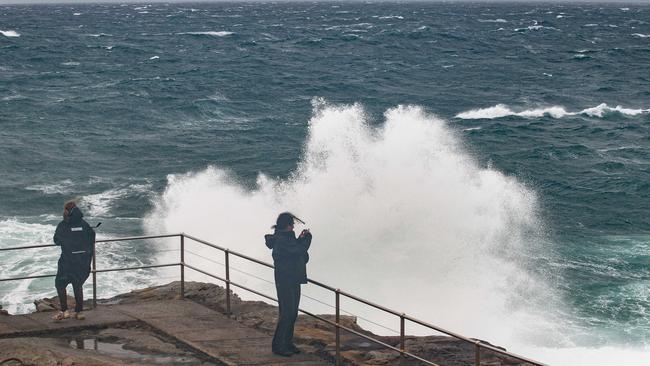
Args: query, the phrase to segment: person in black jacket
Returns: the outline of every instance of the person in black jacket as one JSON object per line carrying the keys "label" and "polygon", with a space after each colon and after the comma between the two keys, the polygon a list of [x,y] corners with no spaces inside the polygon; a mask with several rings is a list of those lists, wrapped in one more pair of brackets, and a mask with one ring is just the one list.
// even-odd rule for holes
{"label": "person in black jacket", "polygon": [[309,257],[307,252],[311,244],[312,236],[309,230],[303,230],[297,239],[294,230],[294,219],[302,221],[290,213],[284,212],[279,215],[274,226],[274,234],[265,235],[266,246],[271,249],[275,268],[274,272],[279,308],[279,317],[272,343],[272,349],[273,353],[284,356],[289,356],[300,352],[293,342],[294,325],[297,318],[300,299],[301,284],[307,283],[306,267]]}
{"label": "person in black jacket", "polygon": [[[83,308],[83,285],[89,276],[96,234],[92,227],[82,218],[83,214],[73,201],[69,201],[64,205],[63,220],[58,224],[53,239],[55,244],[61,247],[61,253],[58,263],[58,269],[55,279],[55,283],[62,310],[54,316],[54,320],[61,320],[65,318],[74,317],[78,319],[85,319],[82,314]],[[68,313],[66,288],[68,284],[72,284],[75,300],[75,314]]]}

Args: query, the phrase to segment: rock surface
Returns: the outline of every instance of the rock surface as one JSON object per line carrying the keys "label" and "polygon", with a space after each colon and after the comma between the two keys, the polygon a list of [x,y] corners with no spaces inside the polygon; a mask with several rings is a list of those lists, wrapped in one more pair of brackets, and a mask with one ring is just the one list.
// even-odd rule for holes
{"label": "rock surface", "polygon": [[[442,365],[456,366],[475,365],[475,345],[444,336],[431,336],[423,337],[407,336],[405,340],[405,350],[418,356]],[[399,352],[393,351],[351,333],[341,330],[341,354],[346,365],[419,365],[424,364],[414,359],[401,357]],[[331,361],[335,360],[335,334],[334,327],[324,322],[306,315],[300,315],[296,324],[295,333],[296,343],[305,351],[315,353]],[[255,328],[269,334],[273,334],[277,315],[277,307],[260,301],[244,301],[236,294],[231,291],[231,317],[246,326]],[[185,282],[185,297],[220,312],[226,313],[226,289],[212,283]],[[137,303],[149,300],[174,299],[179,297],[181,283],[173,282],[166,285],[137,290],[101,302],[109,304]],[[399,348],[400,338],[392,336],[378,336],[361,328],[357,323],[356,316],[341,316],[340,321],[344,326],[362,334],[375,338],[394,347]],[[483,350],[481,354],[481,364],[493,366],[504,365],[526,365],[526,363],[502,356],[491,351]],[[327,320],[334,321],[334,315],[319,315]]]}
{"label": "rock surface", "polygon": [[[474,365],[475,350],[474,345],[445,336],[430,336],[424,337],[406,336],[405,341],[406,351],[441,365],[449,366]],[[340,350],[344,365],[402,365],[407,366],[424,364],[415,359],[402,356],[397,352],[342,329]],[[306,315],[300,315],[296,324],[295,335],[296,342],[303,352],[313,353],[333,362],[336,354],[336,340],[334,327],[322,321]],[[243,325],[257,329],[268,334],[273,334],[277,315],[277,307],[260,301],[243,301],[237,294],[230,292],[231,317]],[[136,290],[107,299],[97,300],[101,304],[134,304],[150,301],[176,299],[180,298],[180,282],[174,282],[165,285]],[[185,282],[185,297],[222,313],[226,312],[227,293],[224,288],[211,283]],[[167,350],[175,348],[157,341],[146,334],[122,329],[105,329],[103,335],[111,335],[120,339],[125,346],[135,348],[147,353],[160,353],[162,348]],[[401,338],[394,336],[378,336],[361,328],[354,316],[340,316],[341,323],[346,327],[364,335],[372,337],[386,344],[399,348]],[[481,354],[481,365],[525,365],[527,364],[489,351],[483,350]],[[58,298],[35,300],[36,311],[50,311],[58,309]],[[74,364],[102,365],[105,359],[97,358],[80,361],[79,355],[71,355]],[[2,342],[18,342],[18,340],[3,340],[0,344],[2,348],[23,345],[28,349],[34,338],[21,339],[18,344],[3,344]],[[47,358],[44,350],[40,349],[29,357],[40,360],[31,364],[39,365],[48,363],[38,363]],[[318,315],[323,318],[332,321],[336,320],[334,315]],[[74,306],[74,299],[69,299],[69,307]],[[61,349],[52,348],[50,352],[61,352]],[[127,364],[125,360],[119,360],[118,365]]]}

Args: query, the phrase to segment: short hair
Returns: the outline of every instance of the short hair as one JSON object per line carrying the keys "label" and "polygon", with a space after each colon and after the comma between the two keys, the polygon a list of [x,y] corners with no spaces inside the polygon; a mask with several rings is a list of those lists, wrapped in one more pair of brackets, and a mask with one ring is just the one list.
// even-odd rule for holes
{"label": "short hair", "polygon": [[271,227],[278,230],[284,230],[288,228],[289,226],[293,226],[295,222],[294,221],[294,215],[289,212],[284,212],[280,214],[279,214],[276,220],[276,224]]}
{"label": "short hair", "polygon": [[276,224],[272,226],[273,229],[280,230],[284,230],[288,228],[289,226],[293,226],[295,223],[294,219],[295,220],[299,221],[300,223],[305,224],[305,222],[293,214],[289,212],[284,212],[280,214],[279,215],[276,220]]}

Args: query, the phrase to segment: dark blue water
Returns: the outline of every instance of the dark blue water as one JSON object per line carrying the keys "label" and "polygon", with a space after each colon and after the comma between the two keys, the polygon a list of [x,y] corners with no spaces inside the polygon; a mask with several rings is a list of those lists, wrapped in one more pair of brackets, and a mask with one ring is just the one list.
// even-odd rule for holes
{"label": "dark blue water", "polygon": [[[650,139],[650,11],[647,5],[383,3],[260,3],[16,6],[0,6],[0,244],[5,245],[49,240],[49,225],[56,224],[62,202],[73,196],[83,197],[89,219],[104,222],[104,236],[142,234],[141,218],[151,210],[157,196],[167,187],[167,175],[198,171],[214,165],[230,170],[244,187],[253,187],[259,171],[273,177],[288,177],[297,167],[307,134],[313,98],[322,97],[333,105],[361,103],[373,125],[382,125],[384,111],[400,104],[418,105],[446,121],[481,165],[493,167],[537,192],[552,260],[540,260],[539,267],[558,276],[552,280],[581,320],[607,333],[614,332],[626,345],[647,345],[650,332]],[[123,261],[149,261],[139,249],[123,248]],[[20,263],[2,270],[11,273]]]}

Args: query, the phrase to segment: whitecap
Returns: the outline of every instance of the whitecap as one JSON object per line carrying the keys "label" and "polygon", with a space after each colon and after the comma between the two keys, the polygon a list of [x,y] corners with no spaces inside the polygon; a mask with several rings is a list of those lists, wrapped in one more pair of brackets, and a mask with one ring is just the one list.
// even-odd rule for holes
{"label": "whitecap", "polygon": [[621,11],[628,11],[631,9],[626,7],[624,8],[620,8]]}
{"label": "whitecap", "polygon": [[115,202],[132,194],[137,193],[149,193],[151,189],[151,184],[133,184],[126,187],[114,188],[100,193],[82,196],[81,199],[83,205],[87,207],[88,216],[111,216],[110,212]]}
{"label": "whitecap", "polygon": [[20,94],[11,94],[13,95],[6,96],[1,98],[0,100],[5,101],[10,101],[15,100],[26,99],[26,97]]}
{"label": "whitecap", "polygon": [[403,16],[395,15],[390,15],[388,16],[379,16],[378,19],[399,19],[401,20],[405,18]]}
{"label": "whitecap", "polygon": [[585,115],[592,117],[603,117],[608,114],[613,113],[618,113],[629,116],[635,116],[640,114],[649,113],[650,109],[640,109],[626,108],[619,105],[615,107],[610,107],[605,102],[595,107],[587,108],[577,112],[570,112],[561,106],[553,106],[533,109],[515,110],[504,104],[498,104],[492,107],[475,109],[459,113],[454,117],[461,119],[495,119],[513,116],[528,118],[537,118],[545,116],[549,116],[553,118],[561,118],[566,116]]}
{"label": "whitecap", "polygon": [[635,33],[630,35],[633,35],[631,36],[642,38],[646,38],[650,37],[650,34],[643,34],[639,33]]}
{"label": "whitecap", "polygon": [[484,20],[480,19],[479,22],[492,23],[507,23],[507,20],[500,18],[496,19],[490,19]]}
{"label": "whitecap", "polygon": [[625,108],[619,105],[615,107],[610,107],[605,102],[595,107],[585,109],[579,112],[579,114],[585,114],[594,117],[602,117],[608,113],[617,112],[624,115],[635,116],[640,114],[649,113],[650,109],[641,109]]}
{"label": "whitecap", "polygon": [[562,107],[558,106],[554,106],[543,108],[523,110],[518,112],[503,104],[498,104],[492,107],[477,109],[459,113],[454,117],[464,119],[492,119],[501,118],[509,116],[532,117],[542,117],[546,115],[556,118],[560,118],[570,113]]}
{"label": "whitecap", "polygon": [[584,27],[594,27],[598,26],[598,24],[592,23],[588,23],[590,24],[585,24]]}
{"label": "whitecap", "polygon": [[515,32],[530,31],[536,31],[544,29],[556,29],[552,27],[545,27],[541,25],[533,25],[523,28],[515,28],[514,30]]}
{"label": "whitecap", "polygon": [[215,93],[207,97],[207,99],[214,101],[220,102],[221,101],[225,101],[229,100],[227,96],[226,96],[222,93],[218,91],[215,92]]}
{"label": "whitecap", "polygon": [[60,194],[66,194],[71,193],[74,186],[73,180],[67,179],[56,183],[44,184],[36,184],[25,187],[26,190],[39,191],[47,195]]}
{"label": "whitecap", "polygon": [[224,31],[203,31],[201,32],[187,32],[175,33],[178,35],[202,35],[218,37],[223,37],[228,36],[234,34],[234,32]]}
{"label": "whitecap", "polygon": [[463,129],[463,131],[471,131],[480,130],[483,128],[479,126],[480,127],[472,127]]}
{"label": "whitecap", "polygon": [[82,13],[73,13],[73,16],[78,16],[82,15]]}
{"label": "whitecap", "polygon": [[61,65],[68,66],[78,66],[81,64],[78,62],[71,61],[69,62],[65,62],[61,63]]}
{"label": "whitecap", "polygon": [[13,30],[5,30],[7,31],[0,30],[0,34],[1,34],[6,37],[20,37],[20,34],[17,32]]}
{"label": "whitecap", "polygon": [[157,56],[153,56],[148,59],[150,60],[155,60],[160,58],[160,57],[156,55]]}

